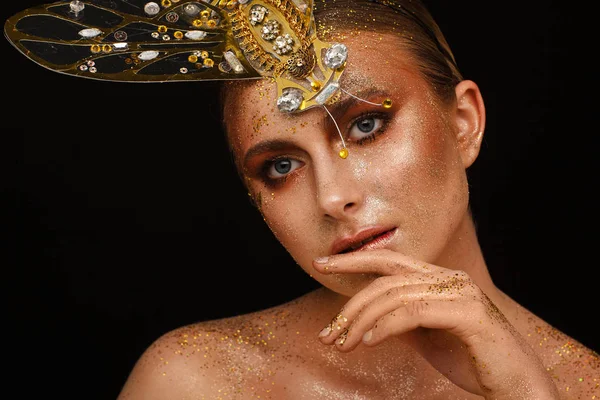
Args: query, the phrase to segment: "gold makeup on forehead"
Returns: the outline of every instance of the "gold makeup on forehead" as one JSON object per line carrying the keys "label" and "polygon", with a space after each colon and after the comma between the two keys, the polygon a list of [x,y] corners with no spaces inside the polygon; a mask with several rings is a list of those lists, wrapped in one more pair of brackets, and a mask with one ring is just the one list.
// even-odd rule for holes
{"label": "gold makeup on forehead", "polygon": [[327,106],[337,101],[343,93],[365,102],[389,108],[392,100],[387,99],[380,103],[373,103],[359,98],[341,88],[339,81],[347,65],[348,49],[343,43],[325,43],[318,38],[313,12],[313,0],[164,0],[158,1],[136,0],[86,1],[74,0],[54,2],[26,9],[9,18],[5,24],[5,36],[24,55],[45,68],[69,75],[99,80],[138,82],[170,82],[218,80],[233,80],[267,78],[275,81],[277,88],[276,106],[280,112],[289,114],[301,112],[314,107],[322,107],[333,120],[342,141],[339,157],[346,158],[348,154],[343,135]]}

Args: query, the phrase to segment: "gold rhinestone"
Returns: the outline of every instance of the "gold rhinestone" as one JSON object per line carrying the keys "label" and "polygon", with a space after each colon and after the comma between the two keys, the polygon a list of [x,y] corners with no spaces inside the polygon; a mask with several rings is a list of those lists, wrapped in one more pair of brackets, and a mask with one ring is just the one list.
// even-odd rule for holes
{"label": "gold rhinestone", "polygon": [[206,10],[202,10],[200,14],[202,18],[203,17],[208,18],[210,15],[210,11]]}
{"label": "gold rhinestone", "polygon": [[212,28],[216,27],[217,24],[216,21],[211,19],[212,20],[208,20],[206,24],[207,24],[208,27]]}
{"label": "gold rhinestone", "polygon": [[201,20],[197,19],[192,22],[192,23],[194,27],[201,27],[203,23]]}
{"label": "gold rhinestone", "polygon": [[212,59],[208,58],[207,57],[204,61],[204,65],[208,67],[213,67],[214,63],[214,61]]}
{"label": "gold rhinestone", "polygon": [[349,153],[347,148],[342,148],[344,149],[340,150],[339,155],[340,158],[345,159],[348,157]]}
{"label": "gold rhinestone", "polygon": [[104,44],[102,47],[102,51],[106,53],[110,53],[112,50],[112,46],[108,44]]}
{"label": "gold rhinestone", "polygon": [[99,53],[101,50],[101,46],[96,44],[92,45],[90,49],[92,53]]}
{"label": "gold rhinestone", "polygon": [[163,7],[167,8],[171,6],[172,4],[170,0],[162,0],[161,4],[162,4]]}
{"label": "gold rhinestone", "polygon": [[158,29],[157,27],[159,33],[163,33],[167,32],[168,28],[166,26],[162,25],[160,25],[159,27],[158,25]]}
{"label": "gold rhinestone", "polygon": [[235,2],[233,1],[229,1],[226,5],[226,7],[231,9],[232,8],[235,6]]}
{"label": "gold rhinestone", "polygon": [[177,39],[182,39],[184,35],[181,31],[177,31],[174,33],[174,37]]}
{"label": "gold rhinestone", "polygon": [[312,83],[311,81],[311,86],[313,91],[318,92],[321,88],[322,87],[321,83],[317,81],[313,81]]}
{"label": "gold rhinestone", "polygon": [[201,58],[205,59],[209,57],[209,55],[208,51],[204,50],[201,53]]}
{"label": "gold rhinestone", "polygon": [[198,57],[197,56],[192,54],[188,57],[188,61],[191,63],[196,63],[198,61]]}
{"label": "gold rhinestone", "polygon": [[125,61],[126,64],[130,64],[132,63],[132,59],[130,58],[126,58]]}
{"label": "gold rhinestone", "polygon": [[382,102],[382,105],[383,107],[388,109],[392,107],[392,100],[388,98]]}

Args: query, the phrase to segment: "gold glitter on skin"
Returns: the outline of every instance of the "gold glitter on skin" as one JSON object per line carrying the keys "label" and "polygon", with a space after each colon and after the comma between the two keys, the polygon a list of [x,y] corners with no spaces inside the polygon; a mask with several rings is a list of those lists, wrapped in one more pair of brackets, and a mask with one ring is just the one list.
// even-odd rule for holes
{"label": "gold glitter on skin", "polygon": [[[578,345],[566,336],[550,335],[540,319],[521,309],[490,283],[467,208],[468,190],[463,171],[472,161],[457,143],[455,125],[446,105],[439,102],[411,66],[409,55],[397,51],[391,35],[371,34],[364,29],[368,19],[356,13],[355,28],[349,30],[331,29],[332,34],[346,35],[351,55],[348,70],[343,77],[345,84],[369,82],[370,87],[391,88],[393,124],[371,145],[360,147],[346,160],[339,160],[328,135],[328,121],[321,109],[309,110],[294,118],[286,118],[273,109],[275,90],[270,82],[253,82],[236,85],[227,100],[226,114],[233,151],[237,158],[253,143],[274,138],[288,139],[298,147],[294,154],[309,166],[277,188],[268,187],[257,180],[252,168],[243,171],[251,194],[261,205],[261,212],[275,235],[308,273],[333,290],[319,289],[286,304],[246,315],[195,324],[168,333],[149,348],[136,367],[130,382],[145,382],[170,394],[167,398],[186,399],[260,398],[265,399],[430,399],[434,396],[445,399],[482,399],[460,389],[425,360],[411,341],[411,335],[394,336],[374,347],[359,345],[351,352],[341,353],[333,346],[325,346],[318,340],[318,332],[343,310],[348,298],[374,281],[376,274],[321,274],[312,267],[312,258],[329,254],[332,240],[368,223],[392,223],[400,228],[393,249],[417,257],[420,261],[468,271],[470,277],[489,294],[489,304],[483,302],[489,317],[508,320],[526,338],[552,373],[568,399],[596,396],[597,355],[586,350],[576,351]],[[462,294],[470,288],[459,280],[446,277],[439,282],[442,293]],[[487,373],[516,355],[501,354],[496,364],[477,356],[473,361]],[[452,342],[452,337],[435,337],[450,344],[440,347],[452,355],[464,350],[464,344]],[[361,205],[350,209],[354,213],[342,214],[329,207],[338,195],[342,205]],[[396,54],[384,63],[362,64],[363,59],[378,59],[383,54]],[[498,330],[506,335],[493,336],[494,347],[498,348],[509,339],[507,332]],[[529,389],[521,380],[510,384],[525,395]],[[214,300],[236,295],[225,288]],[[418,330],[414,334],[433,338],[427,330]],[[120,400],[129,399],[127,386]],[[430,270],[422,279],[433,277]],[[316,7],[325,7],[326,3],[318,2]],[[456,370],[444,371],[451,376]],[[297,132],[290,128],[302,126]]]}

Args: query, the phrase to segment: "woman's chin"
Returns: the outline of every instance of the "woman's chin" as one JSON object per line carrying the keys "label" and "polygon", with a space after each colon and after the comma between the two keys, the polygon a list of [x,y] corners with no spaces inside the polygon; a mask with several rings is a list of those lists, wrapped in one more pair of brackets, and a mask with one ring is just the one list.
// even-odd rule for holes
{"label": "woman's chin", "polygon": [[381,275],[370,273],[363,274],[340,274],[330,275],[327,280],[327,282],[320,282],[329,289],[339,294],[347,297],[351,297],[372,283],[377,278]]}

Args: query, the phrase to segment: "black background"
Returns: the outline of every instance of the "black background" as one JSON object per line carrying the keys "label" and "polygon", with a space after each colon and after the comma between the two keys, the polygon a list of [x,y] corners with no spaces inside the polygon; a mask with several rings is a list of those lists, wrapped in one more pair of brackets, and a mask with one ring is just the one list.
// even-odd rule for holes
{"label": "black background", "polygon": [[[8,263],[4,264],[6,356],[11,384],[26,398],[34,392],[62,398],[114,399],[137,358],[151,342],[165,332],[188,323],[262,309],[289,300],[317,287],[273,239],[259,215],[251,206],[232,167],[219,126],[215,87],[213,83],[123,84],[77,79],[49,71],[26,59],[4,40],[1,45],[3,159],[7,161],[2,187]],[[496,284],[520,303],[566,333],[598,351],[598,282],[596,198],[597,66],[592,60],[595,42],[584,17],[593,11],[547,1],[507,2],[469,1],[427,1],[450,42],[465,77],[477,81],[482,90],[488,111],[486,135],[480,157],[470,171],[473,208],[486,258]],[[3,2],[3,19],[39,1]]]}

